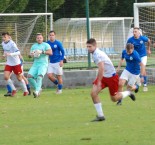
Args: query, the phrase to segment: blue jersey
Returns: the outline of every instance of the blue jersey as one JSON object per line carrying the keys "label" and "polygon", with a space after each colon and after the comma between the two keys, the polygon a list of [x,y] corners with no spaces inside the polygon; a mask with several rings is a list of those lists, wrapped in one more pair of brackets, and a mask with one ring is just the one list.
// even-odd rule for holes
{"label": "blue jersey", "polygon": [[128,43],[130,43],[134,45],[134,50],[135,50],[139,53],[140,57],[147,56],[147,50],[146,52],[145,42],[148,42],[149,38],[148,40],[148,37],[144,36],[141,36],[137,39],[133,37],[135,36],[131,37],[130,37],[127,42]]}
{"label": "blue jersey", "polygon": [[126,61],[126,68],[125,69],[131,73],[136,75],[140,74],[140,65],[141,59],[138,53],[136,52],[138,51],[132,50],[134,51],[130,54],[127,54],[126,50],[123,50],[122,53],[122,59],[125,59]]}
{"label": "blue jersey", "polygon": [[64,52],[65,54],[62,44],[61,45],[60,41],[54,40],[56,41],[52,42],[50,40],[46,42],[51,46],[51,48],[53,53],[54,54],[49,56],[50,62],[51,63],[56,63],[62,61],[64,58],[64,54],[65,56]]}

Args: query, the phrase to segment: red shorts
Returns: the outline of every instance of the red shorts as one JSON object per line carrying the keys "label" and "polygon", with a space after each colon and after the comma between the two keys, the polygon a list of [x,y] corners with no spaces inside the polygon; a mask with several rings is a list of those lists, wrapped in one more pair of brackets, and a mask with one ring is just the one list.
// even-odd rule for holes
{"label": "red shorts", "polygon": [[20,64],[18,65],[12,66],[6,65],[4,71],[7,71],[12,72],[13,70],[14,74],[16,74],[17,75],[22,73],[21,65]]}
{"label": "red shorts", "polygon": [[[116,74],[116,75],[109,78],[103,77],[101,81],[102,90],[103,89],[107,87],[109,88],[109,91],[111,96],[115,96],[118,91],[119,76]],[[96,85],[97,85],[98,79],[97,77],[94,82],[92,83]]]}

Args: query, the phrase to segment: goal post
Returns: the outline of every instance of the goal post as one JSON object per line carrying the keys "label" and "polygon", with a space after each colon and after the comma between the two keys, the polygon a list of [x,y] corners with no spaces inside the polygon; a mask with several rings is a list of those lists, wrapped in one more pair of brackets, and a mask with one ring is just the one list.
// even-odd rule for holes
{"label": "goal post", "polygon": [[151,45],[150,50],[151,48],[151,53],[152,54],[148,55],[147,64],[147,72],[148,80],[149,84],[154,84],[154,65],[155,49],[155,2],[146,2],[142,3],[134,3],[134,27],[138,27],[142,30],[142,34],[148,37],[151,41]]}
{"label": "goal post", "polygon": [[1,22],[0,29],[0,33],[6,31],[10,33],[12,39],[15,41],[21,52],[25,54],[27,52],[29,52],[29,50],[32,44],[33,42],[34,44],[35,40],[36,33],[42,33],[44,37],[45,42],[46,41],[48,37],[48,32],[49,30],[53,30],[53,13],[0,13],[0,24]]}
{"label": "goal post", "polygon": [[155,2],[152,2],[148,3],[134,3],[134,27],[139,27],[139,8],[150,7],[155,7]]}

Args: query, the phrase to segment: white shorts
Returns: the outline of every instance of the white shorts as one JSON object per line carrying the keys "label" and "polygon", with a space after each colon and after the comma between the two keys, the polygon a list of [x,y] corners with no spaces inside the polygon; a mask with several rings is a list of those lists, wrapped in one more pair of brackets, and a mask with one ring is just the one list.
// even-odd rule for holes
{"label": "white shorts", "polygon": [[63,75],[63,70],[61,66],[60,68],[60,64],[59,66],[60,62],[57,63],[49,63],[48,68],[47,74],[52,73],[54,73],[56,75]]}
{"label": "white shorts", "polygon": [[147,56],[145,56],[141,57],[142,64],[143,63],[146,67],[147,61]]}
{"label": "white shorts", "polygon": [[124,69],[120,77],[120,79],[123,79],[127,81],[128,83],[127,84],[132,87],[133,86],[137,83],[139,84],[140,79],[139,75],[135,75],[131,73],[125,69]]}

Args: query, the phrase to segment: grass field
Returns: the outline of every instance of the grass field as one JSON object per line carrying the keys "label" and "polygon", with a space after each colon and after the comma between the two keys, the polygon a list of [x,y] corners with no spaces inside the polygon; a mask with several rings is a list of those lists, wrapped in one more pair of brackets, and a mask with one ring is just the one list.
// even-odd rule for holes
{"label": "grass field", "polygon": [[55,89],[44,89],[41,95],[41,97],[34,99],[33,96],[23,97],[21,92],[19,91],[15,98],[7,97],[3,97],[5,90],[0,89],[0,145],[154,145],[155,143],[155,95],[154,97],[155,91],[154,86],[149,86],[149,92],[145,93],[141,91],[137,94],[137,100],[134,102],[128,98],[124,99],[123,105],[119,106],[112,102],[110,100],[107,90],[104,90],[100,96],[103,104],[106,121],[102,122],[89,122],[95,117],[96,113],[90,97],[90,88],[64,89],[63,94],[59,95],[55,95]]}

